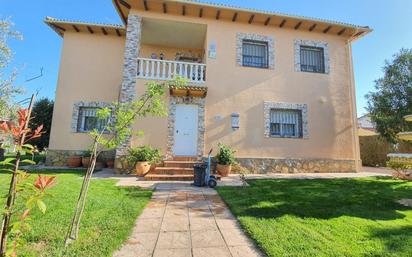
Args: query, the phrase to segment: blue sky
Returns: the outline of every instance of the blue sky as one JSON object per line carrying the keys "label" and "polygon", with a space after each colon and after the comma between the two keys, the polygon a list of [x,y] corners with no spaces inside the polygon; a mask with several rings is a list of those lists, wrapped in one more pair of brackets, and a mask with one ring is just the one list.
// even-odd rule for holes
{"label": "blue sky", "polygon": [[[214,2],[298,15],[336,20],[359,25],[368,25],[375,31],[353,44],[353,52],[357,95],[358,115],[364,114],[366,103],[364,96],[367,92],[373,90],[374,80],[382,76],[382,68],[385,59],[389,59],[401,48],[412,48],[412,31],[410,22],[412,6],[412,0],[348,0],[342,1],[330,0],[209,0]],[[0,0],[0,17],[11,17],[16,25],[16,29],[24,35],[24,41],[12,41],[11,45],[15,53],[14,60],[11,66],[19,70],[18,84],[26,88],[26,94],[28,95],[39,90],[40,96],[54,98],[62,41],[60,37],[45,25],[43,21],[46,16],[76,20],[96,22],[115,23],[121,23],[119,18],[110,0],[31,0]],[[44,76],[30,82],[24,81],[38,75],[42,66],[44,70]]]}

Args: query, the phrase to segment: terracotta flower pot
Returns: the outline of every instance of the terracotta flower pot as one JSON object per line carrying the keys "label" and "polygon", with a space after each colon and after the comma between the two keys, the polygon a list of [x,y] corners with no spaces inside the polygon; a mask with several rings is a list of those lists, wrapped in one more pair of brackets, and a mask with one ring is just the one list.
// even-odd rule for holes
{"label": "terracotta flower pot", "polygon": [[70,168],[76,168],[81,166],[82,164],[82,157],[78,156],[69,156],[67,160],[67,166]]}
{"label": "terracotta flower pot", "polygon": [[82,157],[81,160],[82,165],[84,168],[88,168],[91,161],[91,157]]}
{"label": "terracotta flower pot", "polygon": [[226,177],[230,174],[232,167],[232,165],[227,165],[217,164],[217,168],[216,166],[217,171],[222,177]]}
{"label": "terracotta flower pot", "polygon": [[111,169],[114,167],[114,160],[107,160],[106,163],[107,167]]}
{"label": "terracotta flower pot", "polygon": [[136,173],[136,175],[141,176],[145,175],[146,173],[150,171],[151,165],[150,166],[149,162],[137,162],[135,167]]}
{"label": "terracotta flower pot", "polygon": [[95,170],[100,170],[104,168],[105,167],[105,163],[104,162],[96,161],[95,168]]}

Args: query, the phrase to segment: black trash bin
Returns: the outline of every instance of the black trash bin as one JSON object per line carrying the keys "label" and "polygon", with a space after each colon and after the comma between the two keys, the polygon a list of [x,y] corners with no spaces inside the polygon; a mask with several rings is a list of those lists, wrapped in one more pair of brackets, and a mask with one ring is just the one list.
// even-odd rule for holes
{"label": "black trash bin", "polygon": [[206,164],[197,164],[195,165],[194,166],[194,186],[196,186],[200,187],[205,186],[205,178],[207,166]]}

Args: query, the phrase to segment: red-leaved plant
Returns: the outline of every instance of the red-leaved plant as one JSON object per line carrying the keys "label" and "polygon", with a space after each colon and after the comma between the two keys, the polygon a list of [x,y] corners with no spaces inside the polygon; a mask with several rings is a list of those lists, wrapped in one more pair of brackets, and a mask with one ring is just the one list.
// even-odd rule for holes
{"label": "red-leaved plant", "polygon": [[[16,250],[25,243],[21,236],[31,230],[31,226],[28,224],[32,210],[37,207],[42,213],[46,212],[46,206],[42,199],[47,195],[46,190],[54,185],[56,177],[39,175],[37,179],[34,183],[27,183],[30,175],[18,167],[23,164],[29,165],[35,163],[31,160],[22,160],[21,156],[23,152],[27,154],[33,154],[34,147],[27,143],[33,139],[42,136],[43,124],[34,130],[29,128],[30,116],[31,112],[30,109],[22,109],[18,111],[18,119],[16,125],[12,122],[4,122],[0,124],[1,137],[8,138],[12,141],[16,151],[16,156],[12,158],[6,158],[4,161],[0,162],[1,170],[9,171],[12,175],[10,181],[9,191],[7,197],[7,201],[3,213],[2,227],[1,231],[0,256],[17,256]],[[21,199],[17,205],[16,203],[17,195]],[[12,216],[16,218],[11,222]]]}

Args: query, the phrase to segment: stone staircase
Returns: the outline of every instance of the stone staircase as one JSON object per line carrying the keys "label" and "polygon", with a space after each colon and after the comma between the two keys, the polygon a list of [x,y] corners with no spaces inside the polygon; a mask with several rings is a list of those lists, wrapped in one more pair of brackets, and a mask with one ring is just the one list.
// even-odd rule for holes
{"label": "stone staircase", "polygon": [[165,160],[162,165],[157,166],[153,169],[145,176],[145,180],[164,181],[193,181],[194,173],[193,169],[194,165],[200,162],[196,157],[174,157],[174,160]]}

